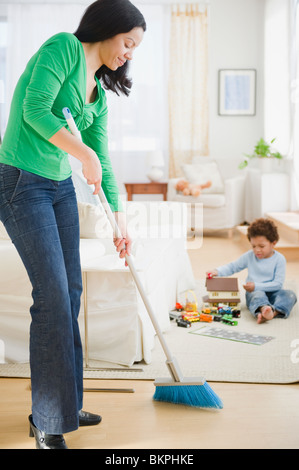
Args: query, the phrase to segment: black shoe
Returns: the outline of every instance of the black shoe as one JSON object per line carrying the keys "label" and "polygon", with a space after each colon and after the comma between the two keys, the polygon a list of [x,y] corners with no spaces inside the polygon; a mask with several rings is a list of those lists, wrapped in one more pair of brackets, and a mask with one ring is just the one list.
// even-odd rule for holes
{"label": "black shoe", "polygon": [[62,434],[59,435],[47,434],[34,426],[32,419],[32,414],[29,417],[30,428],[29,433],[29,437],[35,437],[36,443],[36,449],[68,449]]}
{"label": "black shoe", "polygon": [[80,410],[79,413],[79,426],[87,426],[96,425],[100,423],[102,419],[102,417],[98,415]]}

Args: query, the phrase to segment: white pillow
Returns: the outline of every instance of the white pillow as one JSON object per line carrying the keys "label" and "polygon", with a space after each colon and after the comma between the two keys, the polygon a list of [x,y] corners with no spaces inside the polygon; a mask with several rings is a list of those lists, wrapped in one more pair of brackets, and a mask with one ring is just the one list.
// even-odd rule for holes
{"label": "white pillow", "polygon": [[216,161],[211,162],[205,163],[186,164],[182,165],[182,170],[186,179],[192,184],[203,184],[209,181],[213,182],[210,187],[203,190],[206,193],[224,193],[224,186]]}
{"label": "white pillow", "polygon": [[96,206],[90,203],[86,203],[78,202],[79,219],[80,229],[80,238],[85,238],[89,239],[93,238],[99,238],[103,239],[106,238],[113,239],[113,234],[112,229],[102,206]]}

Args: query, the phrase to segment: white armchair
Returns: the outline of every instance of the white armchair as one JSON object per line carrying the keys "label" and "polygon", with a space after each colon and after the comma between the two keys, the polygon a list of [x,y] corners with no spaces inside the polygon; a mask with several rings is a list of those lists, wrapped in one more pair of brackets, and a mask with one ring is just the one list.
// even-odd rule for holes
{"label": "white armchair", "polygon": [[[203,230],[219,230],[224,229],[229,230],[238,225],[244,221],[245,201],[245,174],[238,170],[236,162],[226,159],[219,159],[217,162],[209,157],[195,157],[190,165],[182,165],[183,177],[169,179],[167,200],[188,203],[193,207],[197,203],[201,203],[203,207]],[[212,183],[211,188],[203,189],[199,197],[186,196],[178,192],[175,188],[177,181],[182,178],[186,179],[191,183],[203,183],[211,179]]]}

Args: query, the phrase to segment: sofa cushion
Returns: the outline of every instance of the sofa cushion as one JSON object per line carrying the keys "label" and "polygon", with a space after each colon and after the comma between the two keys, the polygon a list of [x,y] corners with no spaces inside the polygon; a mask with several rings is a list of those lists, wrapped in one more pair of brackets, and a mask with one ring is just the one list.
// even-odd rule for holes
{"label": "sofa cushion", "polygon": [[210,187],[203,190],[203,193],[219,194],[224,192],[224,184],[217,165],[216,161],[211,161],[206,163],[202,163],[186,164],[182,165],[182,170],[186,179],[193,184],[203,184],[211,180],[212,184]]}
{"label": "sofa cushion", "polygon": [[203,202],[201,203],[206,207],[216,208],[221,207],[225,205],[225,198],[224,194],[206,194],[202,193],[199,198],[199,202]]}
{"label": "sofa cushion", "polygon": [[90,239],[99,238],[103,239],[107,238],[111,240],[113,238],[112,233],[112,229],[102,206],[98,206],[88,203],[78,202],[79,219],[80,229],[80,238]]}

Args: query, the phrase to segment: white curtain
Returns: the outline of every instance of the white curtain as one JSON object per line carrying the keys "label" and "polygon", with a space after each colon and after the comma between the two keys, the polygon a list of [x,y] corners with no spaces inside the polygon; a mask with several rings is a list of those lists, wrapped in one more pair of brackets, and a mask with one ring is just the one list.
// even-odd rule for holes
{"label": "white curtain", "polygon": [[192,156],[209,155],[208,119],[209,121],[208,104],[208,12],[206,8],[196,4],[189,4],[172,7],[171,21],[169,87],[169,125],[170,129],[169,154],[169,177],[181,176],[181,163],[191,162]]}
{"label": "white curtain", "polygon": [[146,175],[149,169],[147,165],[147,152],[160,149],[164,154],[166,170],[168,159],[168,102],[167,89],[169,41],[169,6],[156,4],[152,5],[137,2],[134,3],[144,16],[147,24],[147,28],[140,46],[135,50],[133,59],[130,65],[129,74],[132,78],[133,84],[129,97],[116,96],[112,93],[107,93],[109,113],[108,123],[110,155],[113,161],[117,162],[115,169],[118,179],[128,182],[146,181]]}
{"label": "white curtain", "polygon": [[294,171],[292,173],[292,179],[293,197],[291,202],[292,206],[291,208],[295,210],[299,210],[299,130],[299,55],[299,0],[291,0],[291,52],[291,101],[291,151],[292,163]]}

